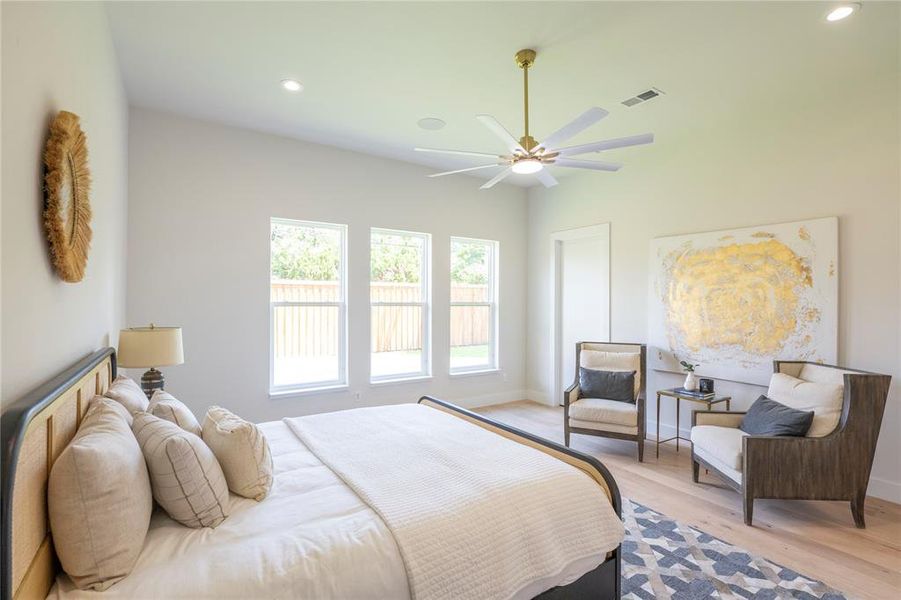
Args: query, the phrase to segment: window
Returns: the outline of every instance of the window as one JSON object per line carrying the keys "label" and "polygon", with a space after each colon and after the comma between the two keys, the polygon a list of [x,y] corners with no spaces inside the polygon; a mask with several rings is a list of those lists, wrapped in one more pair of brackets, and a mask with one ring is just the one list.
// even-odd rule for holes
{"label": "window", "polygon": [[347,321],[346,298],[346,226],[272,218],[271,223],[270,252],[270,393],[277,393],[345,385],[346,381],[346,339]]}
{"label": "window", "polygon": [[451,238],[450,373],[457,373],[497,369],[497,333],[498,311],[497,304],[498,242],[463,238]]}
{"label": "window", "polygon": [[430,375],[430,294],[429,290],[430,236],[426,234],[378,229],[372,229],[370,254],[371,340],[370,374],[372,382],[411,378]]}

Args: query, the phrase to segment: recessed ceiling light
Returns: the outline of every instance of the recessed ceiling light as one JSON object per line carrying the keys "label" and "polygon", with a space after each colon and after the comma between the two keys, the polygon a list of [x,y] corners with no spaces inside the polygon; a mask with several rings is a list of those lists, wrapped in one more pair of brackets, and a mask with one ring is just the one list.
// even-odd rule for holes
{"label": "recessed ceiling light", "polygon": [[838,21],[844,19],[854,13],[854,12],[861,7],[859,3],[849,3],[840,5],[834,8],[827,14],[826,19],[827,21],[832,22]]}
{"label": "recessed ceiling light", "polygon": [[281,81],[282,87],[286,90],[293,92],[298,92],[303,89],[303,85],[299,82],[295,80],[291,79],[285,79]]}
{"label": "recessed ceiling light", "polygon": [[443,128],[446,124],[442,119],[431,117],[420,119],[417,123],[421,129],[430,130],[439,130]]}

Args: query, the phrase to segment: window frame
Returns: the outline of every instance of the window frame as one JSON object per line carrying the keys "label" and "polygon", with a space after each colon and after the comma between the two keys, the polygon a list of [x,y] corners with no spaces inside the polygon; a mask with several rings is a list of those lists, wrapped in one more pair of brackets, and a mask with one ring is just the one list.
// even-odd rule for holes
{"label": "window frame", "polygon": [[[427,379],[432,376],[431,346],[432,329],[431,324],[432,305],[431,284],[431,249],[432,235],[429,233],[378,227],[370,227],[368,273],[369,271],[369,341],[368,345],[369,367],[369,381],[371,385]],[[423,240],[423,249],[420,270],[421,302],[372,302],[372,257],[373,237],[375,233],[382,234],[419,237]],[[372,323],[373,307],[407,307],[412,306],[421,308],[421,335],[422,345],[419,371],[374,376],[372,370]]]}
{"label": "window frame", "polygon": [[[449,243],[449,271],[448,350],[448,375],[453,376],[462,376],[473,374],[496,372],[500,370],[499,355],[499,241],[461,236],[451,236]],[[451,344],[452,320],[453,308],[467,306],[488,307],[490,316],[489,337],[489,362],[485,364],[462,367],[453,367],[452,362],[453,345]],[[489,297],[488,302],[456,302],[452,300],[452,293],[453,283],[452,277],[453,255],[453,242],[478,243],[485,244],[490,248],[489,275],[488,287]]]}
{"label": "window frame", "polygon": [[[269,312],[269,397],[297,395],[310,392],[339,389],[348,387],[348,320],[347,293],[347,249],[348,225],[342,224],[275,217],[270,217],[269,265],[269,279],[271,287],[272,274],[272,253],[271,230],[273,224],[338,230],[340,237],[340,250],[338,270],[339,280],[338,300],[331,302],[318,302],[272,301],[270,288]],[[275,369],[275,334],[274,330],[275,310],[280,307],[291,307],[294,306],[325,307],[338,307],[338,375],[337,379],[312,382],[275,385],[274,375]]]}

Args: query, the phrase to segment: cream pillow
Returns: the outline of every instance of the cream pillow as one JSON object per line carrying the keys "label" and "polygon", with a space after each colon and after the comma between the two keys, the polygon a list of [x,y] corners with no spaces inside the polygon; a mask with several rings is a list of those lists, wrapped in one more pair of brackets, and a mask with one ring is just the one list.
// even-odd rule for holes
{"label": "cream pillow", "polygon": [[104,395],[117,401],[127,408],[131,414],[141,411],[146,411],[149,403],[146,395],[139,385],[131,379],[122,375],[118,375]]}
{"label": "cream pillow", "polygon": [[189,527],[217,527],[228,515],[228,488],[220,466],[212,452],[199,437],[166,420],[145,412],[135,413],[132,428],[145,458],[150,476],[153,497],[173,519]]}
{"label": "cream pillow", "polygon": [[149,525],[153,506],[150,483],[143,455],[126,420],[125,410],[113,400],[98,396],[93,399],[85,416],[73,439],[53,464],[48,483],[48,505],[53,544],[64,569],[78,589],[105,590],[131,572],[143,546]]}
{"label": "cream pillow", "polygon": [[185,430],[190,432],[201,437],[202,430],[200,425],[190,409],[183,403],[167,392],[158,389],[151,398],[150,404],[147,411],[155,416],[173,423]]}
{"label": "cream pillow", "polygon": [[619,372],[624,371],[635,371],[634,384],[634,398],[638,398],[641,387],[641,354],[634,352],[613,352],[593,350],[581,350],[580,355],[580,366],[589,369]]}
{"label": "cream pillow", "polygon": [[102,404],[118,414],[124,419],[130,428],[133,421],[133,416],[124,405],[108,397],[99,395],[95,395],[91,400],[89,406],[89,412],[95,404]]}
{"label": "cream pillow", "polygon": [[236,494],[259,501],[267,496],[273,483],[273,462],[267,440],[256,425],[241,418],[221,407],[213,406],[207,412],[203,427],[203,439],[217,457],[224,473],[230,490]]}
{"label": "cream pillow", "polygon": [[772,375],[767,395],[770,399],[795,409],[814,412],[814,419],[805,437],[822,437],[832,432],[838,424],[840,418],[843,400],[843,385],[839,384],[810,382],[780,373]]}

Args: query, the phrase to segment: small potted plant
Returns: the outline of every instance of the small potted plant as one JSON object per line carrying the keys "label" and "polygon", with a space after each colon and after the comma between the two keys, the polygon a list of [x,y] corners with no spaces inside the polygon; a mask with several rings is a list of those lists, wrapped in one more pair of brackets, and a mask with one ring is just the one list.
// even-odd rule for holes
{"label": "small potted plant", "polygon": [[684,389],[690,391],[697,391],[698,387],[698,381],[695,375],[695,368],[700,365],[691,363],[681,359],[680,364],[686,373],[686,377],[683,386]]}

